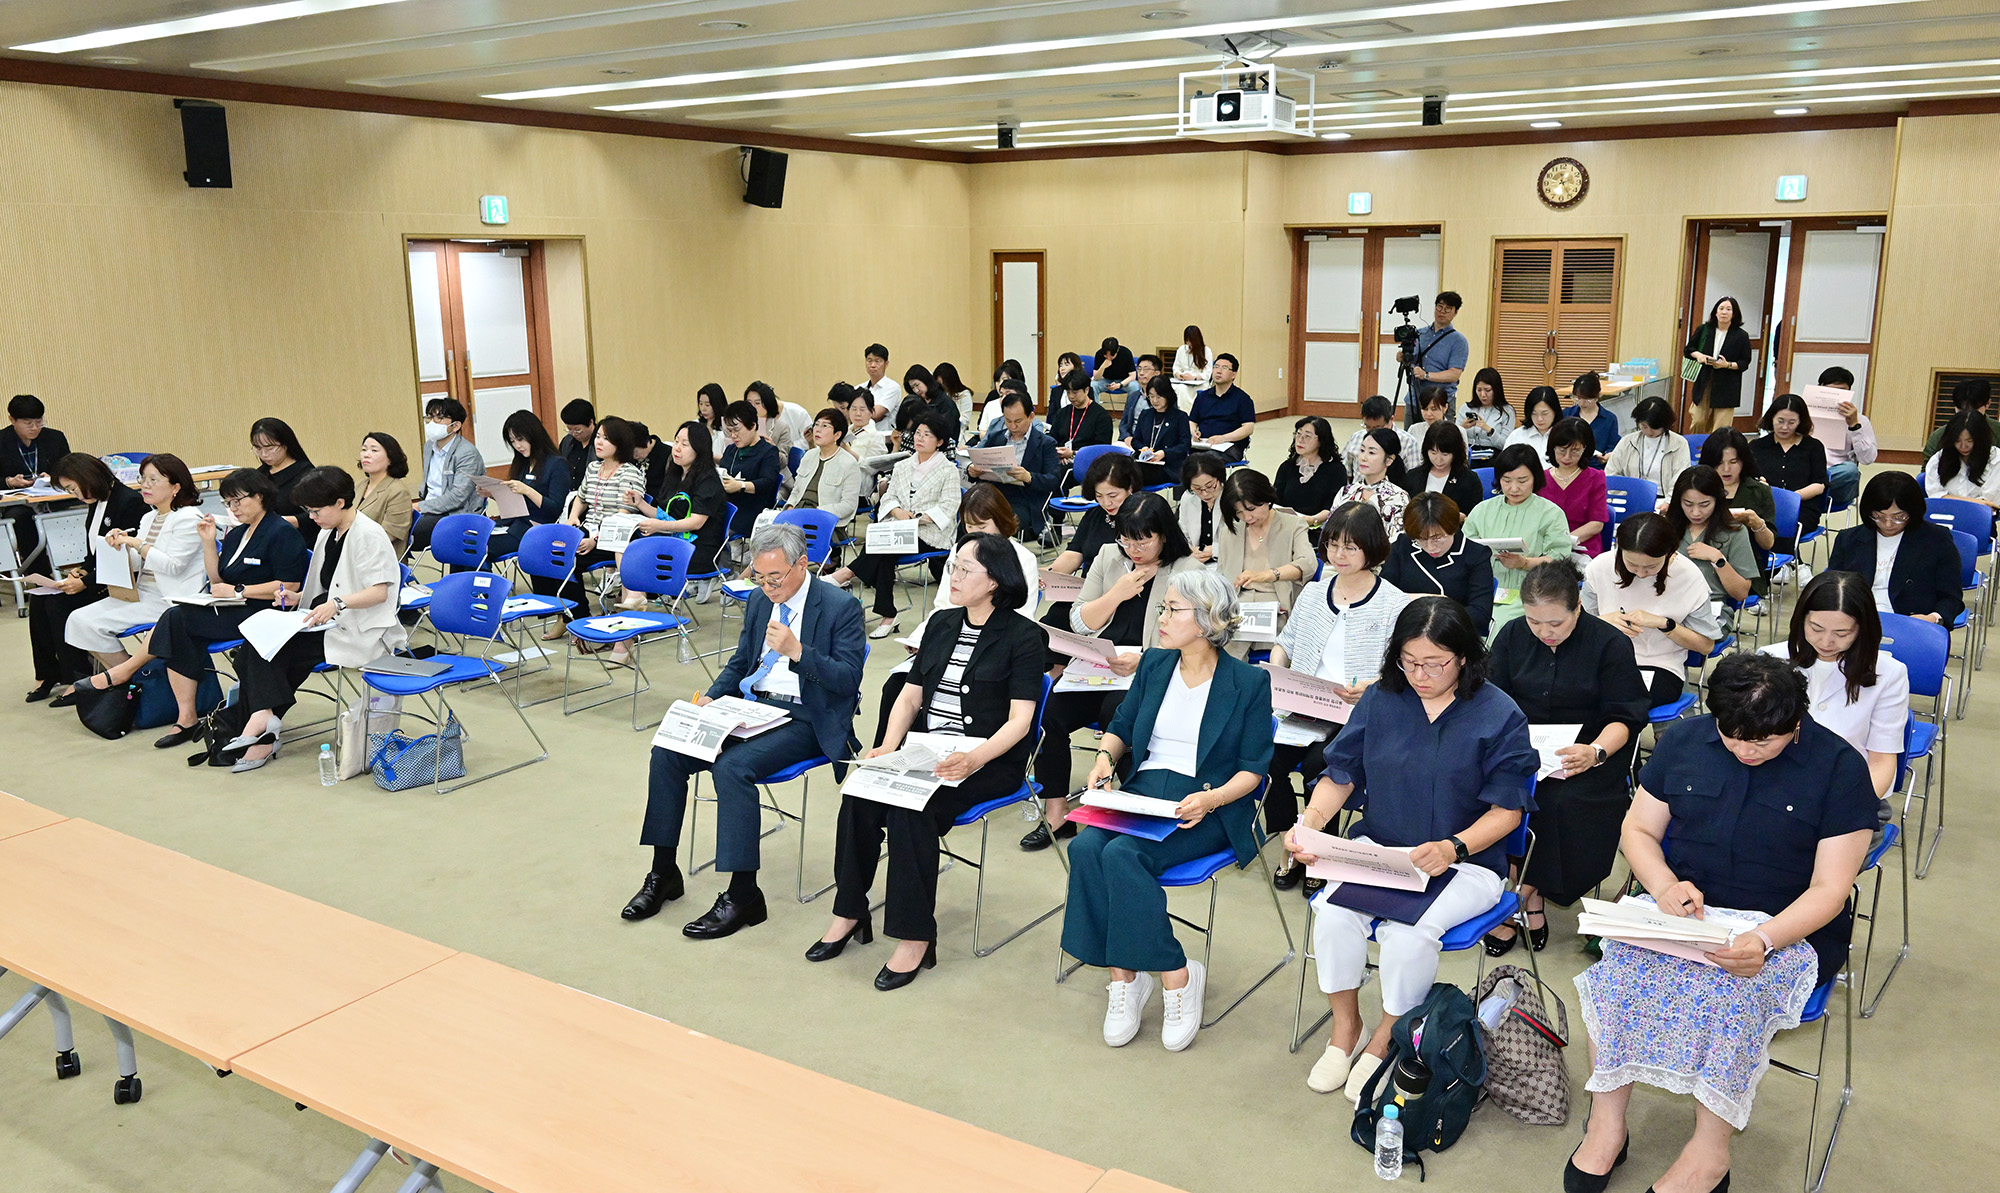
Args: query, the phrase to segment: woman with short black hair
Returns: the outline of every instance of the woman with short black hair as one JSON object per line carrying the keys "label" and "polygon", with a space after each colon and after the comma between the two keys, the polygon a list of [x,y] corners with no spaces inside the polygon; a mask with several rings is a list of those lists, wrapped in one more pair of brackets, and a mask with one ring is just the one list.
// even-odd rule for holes
{"label": "woman with short black hair", "polygon": [[[937,411],[925,408],[915,415],[910,440],[915,453],[897,463],[875,515],[875,520],[917,520],[920,553],[950,550],[957,538],[957,517],[961,498],[960,475],[943,449],[951,443],[948,424]],[[896,630],[895,573],[906,556],[872,554],[865,551],[850,564],[828,575],[831,581],[844,587],[858,577],[874,589],[874,609],[879,622],[869,635],[878,639],[890,636]],[[930,564],[934,578],[943,576],[943,558]]]}
{"label": "woman with short black hair", "polygon": [[1567,521],[1576,550],[1588,558],[1593,558],[1604,549],[1604,530],[1610,519],[1605,471],[1586,466],[1585,462],[1594,450],[1594,438],[1590,426],[1580,419],[1563,419],[1558,422],[1550,433],[1546,455],[1549,465],[1542,495],[1562,510]]}
{"label": "woman with short black hair", "polygon": [[1421,441],[1423,466],[1405,472],[1402,484],[1411,495],[1427,492],[1441,493],[1463,509],[1470,509],[1486,497],[1481,479],[1471,471],[1465,439],[1458,427],[1449,422],[1437,421],[1427,425]]}
{"label": "woman with short black hair", "polygon": [[[1813,424],[1810,410],[1798,394],[1782,394],[1771,400],[1759,424],[1765,433],[1750,442],[1760,475],[1772,486],[1793,491],[1801,498],[1799,533],[1803,534],[1818,527],[1827,505],[1828,472],[1824,445],[1812,435]],[[1777,539],[1776,550],[1796,555],[1796,538]]]}
{"label": "woman with short black hair", "polygon": [[[359,507],[382,526],[399,552],[403,552],[408,543],[414,516],[414,508],[422,493],[422,484],[410,477],[407,455],[395,437],[383,432],[371,432],[363,437],[357,457],[357,467],[361,475]],[[549,520],[553,520],[556,511],[550,511]]]}
{"label": "woman with short black hair", "polygon": [[136,534],[113,526],[101,540],[107,548],[125,550],[133,576],[134,601],[108,596],[72,613],[65,623],[64,638],[69,645],[95,654],[107,669],[130,659],[118,634],[124,629],[156,623],[176,598],[199,595],[203,587],[203,543],[198,528],[204,517],[198,506],[200,496],[186,464],[173,454],[155,453],[141,463],[139,493],[150,509],[141,519]]}
{"label": "woman with short black hair", "polygon": [[[1278,623],[1281,628],[1297,601],[1301,587],[1312,579],[1317,569],[1309,530],[1301,516],[1279,507],[1270,481],[1251,467],[1233,469],[1218,502],[1224,523],[1216,541],[1216,562],[1220,574],[1237,588],[1240,601],[1274,601],[1278,606]],[[1233,639],[1228,649],[1239,658],[1247,656],[1251,643]]]}
{"label": "woman with short black hair", "polygon": [[1144,396],[1144,406],[1137,415],[1131,436],[1124,444],[1135,451],[1147,487],[1177,482],[1182,472],[1182,463],[1188,456],[1193,442],[1188,415],[1180,407],[1175,384],[1163,374],[1153,379]]}
{"label": "woman with short black hair", "polygon": [[1829,558],[1829,569],[1855,572],[1868,579],[1877,607],[1951,627],[1964,612],[1961,557],[1950,529],[1927,521],[1927,500],[1917,480],[1905,472],[1883,471],[1871,478],[1861,493],[1858,524],[1840,531]]}
{"label": "woman with short black hair", "polygon": [[1028,599],[1029,583],[1009,538],[977,533],[957,547],[950,569],[952,604],[929,619],[907,683],[889,713],[884,738],[867,756],[890,753],[906,744],[908,733],[917,729],[939,737],[981,737],[981,744],[949,755],[937,765],[936,774],[955,785],[940,787],[921,809],[907,809],[847,795],[842,798],[836,836],[833,920],[822,940],[806,951],[809,962],[838,957],[850,939],[871,942],[870,893],[886,833],[889,867],[883,930],[901,943],[874,980],[877,990],[890,991],[912,983],[920,969],[936,965],[935,900],[940,840],[967,809],[1021,789],[1034,743],[1035,712],[1043,687],[1044,636],[1038,624],[1018,612]]}
{"label": "woman with short black hair", "polygon": [[295,432],[284,420],[272,416],[255,420],[250,430],[250,443],[260,462],[257,469],[269,477],[277,493],[271,512],[278,516],[296,521],[299,511],[291,496],[291,491],[299,479],[314,467],[303,449]]}
{"label": "woman with short black hair", "polygon": [[[89,654],[65,641],[65,628],[70,615],[109,595],[95,577],[95,551],[87,551],[80,562],[54,570],[52,592],[28,595],[28,621],[36,685],[25,697],[30,704],[50,698],[58,685],[73,684],[89,675],[92,667]],[[97,456],[72,451],[57,458],[47,471],[52,483],[86,506],[83,528],[88,542],[102,538],[113,528],[136,533],[147,507],[138,493],[119,482]],[[68,707],[73,701],[67,696],[57,696],[51,707]]]}
{"label": "woman with short black hair", "polygon": [[1221,524],[1219,505],[1228,476],[1227,461],[1218,452],[1200,451],[1188,454],[1179,471],[1178,521],[1193,552],[1204,564],[1215,559],[1215,540]]}
{"label": "woman with short black hair", "polygon": [[[1509,433],[1504,446],[1526,445],[1538,456],[1544,456],[1548,450],[1550,432],[1565,415],[1557,394],[1552,386],[1542,385],[1531,388],[1524,400],[1524,422]],[[1586,455],[1585,463],[1588,467],[1595,456],[1595,441],[1593,437],[1591,452]]]}
{"label": "woman with short black hair", "polygon": [[1336,497],[1338,503],[1357,501],[1374,506],[1386,522],[1393,523],[1399,518],[1409,499],[1409,491],[1403,487],[1405,472],[1402,456],[1402,435],[1391,427],[1378,427],[1363,429],[1354,455],[1355,467],[1349,480]]}

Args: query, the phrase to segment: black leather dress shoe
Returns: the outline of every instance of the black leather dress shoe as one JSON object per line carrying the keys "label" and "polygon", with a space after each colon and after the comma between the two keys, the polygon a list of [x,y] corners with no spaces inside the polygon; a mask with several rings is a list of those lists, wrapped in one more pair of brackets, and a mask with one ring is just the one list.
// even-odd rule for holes
{"label": "black leather dress shoe", "polygon": [[874,981],[875,988],[879,991],[887,992],[902,988],[914,982],[921,970],[935,968],[937,961],[935,940],[928,944],[925,954],[918,968],[904,972],[894,971],[886,965],[879,971]]}
{"label": "black leather dress shoe", "polygon": [[53,681],[44,681],[26,694],[25,700],[29,703],[40,702],[49,698],[57,684]]}
{"label": "black leather dress shoe", "polygon": [[[1731,1182],[1731,1175],[1728,1171],[1722,1177],[1710,1193],[1728,1193]],[[1654,1187],[1649,1186],[1646,1193],[1655,1193]]]}
{"label": "black leather dress shoe", "polygon": [[193,726],[175,726],[166,734],[156,740],[154,744],[157,749],[170,749],[189,743],[201,737],[203,733],[203,725],[198,721]]}
{"label": "black leather dress shoe", "polygon": [[[1564,1193],[1603,1193],[1609,1183],[1612,1173],[1598,1174],[1585,1173],[1574,1165],[1575,1150],[1565,1165],[1563,1180]],[[1613,1164],[1613,1172],[1627,1160],[1629,1151],[1629,1133]],[[1723,1189],[1717,1193],[1726,1193]]]}
{"label": "black leather dress shoe", "polygon": [[715,939],[729,936],[744,928],[763,923],[768,917],[766,904],[761,893],[752,898],[740,900],[725,890],[709,911],[683,928],[684,936],[696,939]]}
{"label": "black leather dress shoe", "polygon": [[1306,878],[1306,871],[1304,866],[1295,861],[1287,866],[1276,871],[1272,879],[1274,888],[1280,891],[1288,891],[1298,886]]}
{"label": "black leather dress shoe", "polygon": [[848,943],[869,944],[873,942],[872,916],[863,916],[844,937],[836,941],[818,941],[809,947],[804,955],[809,962],[823,962],[840,956]]}
{"label": "black leather dress shoe", "polygon": [[621,917],[628,921],[638,921],[652,917],[667,903],[684,895],[684,881],[676,868],[669,873],[648,872],[639,890],[622,910]]}
{"label": "black leather dress shoe", "polygon": [[1039,824],[1019,841],[1022,851],[1039,851],[1050,847],[1056,840],[1073,838],[1078,830],[1075,823],[1067,821],[1052,832],[1045,822]]}

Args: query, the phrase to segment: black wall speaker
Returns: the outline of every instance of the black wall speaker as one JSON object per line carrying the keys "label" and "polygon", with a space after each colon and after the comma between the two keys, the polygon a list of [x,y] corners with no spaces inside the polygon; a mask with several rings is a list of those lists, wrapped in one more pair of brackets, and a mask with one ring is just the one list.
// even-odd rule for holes
{"label": "black wall speaker", "polygon": [[996,147],[1001,150],[1013,150],[1016,146],[1016,130],[1014,126],[1004,122],[999,122],[996,129]]}
{"label": "black wall speaker", "polygon": [[745,147],[743,154],[746,188],[743,201],[750,204],[774,209],[782,206],[788,158],[786,154],[755,147]]}
{"label": "black wall speaker", "polygon": [[232,188],[232,178],[225,108],[209,101],[174,99],[174,105],[180,111],[186,162],[183,178],[191,188]]}
{"label": "black wall speaker", "polygon": [[1425,97],[1422,112],[1422,125],[1427,127],[1432,126],[1441,126],[1444,122],[1445,96]]}

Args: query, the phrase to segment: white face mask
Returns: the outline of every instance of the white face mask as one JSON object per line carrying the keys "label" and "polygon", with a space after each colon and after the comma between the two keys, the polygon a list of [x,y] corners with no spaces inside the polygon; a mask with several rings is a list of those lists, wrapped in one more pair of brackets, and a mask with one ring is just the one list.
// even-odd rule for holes
{"label": "white face mask", "polygon": [[427,441],[435,443],[446,439],[450,434],[449,425],[430,422],[426,422],[424,429],[424,434]]}

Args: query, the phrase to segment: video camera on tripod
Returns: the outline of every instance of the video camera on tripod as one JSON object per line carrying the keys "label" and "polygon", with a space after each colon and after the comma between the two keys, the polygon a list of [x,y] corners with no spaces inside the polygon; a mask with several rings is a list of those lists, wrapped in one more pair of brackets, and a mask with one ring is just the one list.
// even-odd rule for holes
{"label": "video camera on tripod", "polygon": [[1393,329],[1393,334],[1401,353],[1402,363],[1406,365],[1414,363],[1411,353],[1418,340],[1419,330],[1412,322],[1412,317],[1421,307],[1420,295],[1411,295],[1394,300],[1391,311],[1402,316],[1402,323]]}

